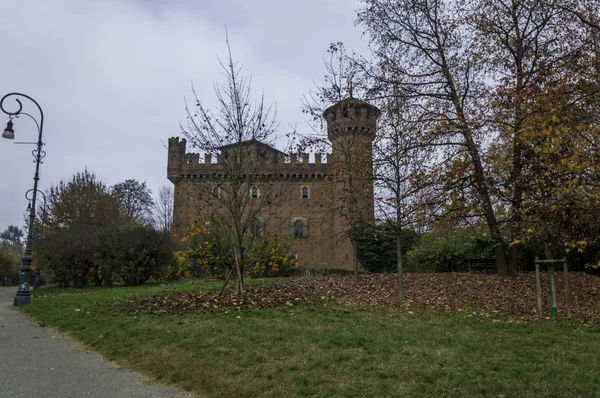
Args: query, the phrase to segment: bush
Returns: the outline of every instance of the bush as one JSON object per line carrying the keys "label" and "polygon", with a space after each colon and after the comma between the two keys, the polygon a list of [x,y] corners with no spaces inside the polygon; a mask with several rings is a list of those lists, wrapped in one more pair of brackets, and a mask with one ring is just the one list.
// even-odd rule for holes
{"label": "bush", "polygon": [[14,250],[6,248],[8,249],[0,249],[0,285],[11,285],[18,284],[19,281],[20,271],[19,267],[20,259],[17,253]]}
{"label": "bush", "polygon": [[72,281],[76,287],[83,287],[90,279],[97,284],[111,284],[114,278],[119,278],[125,285],[136,285],[144,283],[153,276],[160,278],[164,276],[166,270],[176,262],[173,253],[174,243],[170,235],[145,226],[117,226],[113,227],[102,227],[74,228],[57,232],[40,241],[38,249],[39,253],[39,265],[53,271],[55,283],[62,287],[67,287]]}
{"label": "bush", "polygon": [[115,271],[125,285],[139,285],[144,283],[149,279],[155,275],[158,280],[164,274],[169,266],[173,266],[176,262],[174,254],[174,243],[170,234],[155,230],[151,227],[137,226],[138,227],[120,228],[112,248],[112,255],[109,255],[110,260],[115,266]]}
{"label": "bush", "polygon": [[[234,249],[234,243],[231,239],[229,234],[221,230],[215,223],[197,221],[192,226],[189,234],[183,239],[187,244],[187,249],[181,253],[188,258],[191,264],[191,271],[194,276],[202,276],[207,275],[215,278],[224,279],[231,269],[235,267],[233,255]],[[254,238],[248,242],[244,254],[245,262],[244,272],[245,276],[260,276],[295,266],[295,259],[289,253],[290,243],[282,239]]]}
{"label": "bush", "polygon": [[54,275],[54,281],[61,287],[68,287],[72,281],[75,287],[84,287],[87,283],[88,275],[94,264],[94,254],[97,248],[98,231],[94,228],[79,227],[68,230],[55,233],[48,236],[40,240],[38,250],[39,255],[38,264],[40,267],[48,269],[52,271]]}
{"label": "bush", "polygon": [[[375,273],[386,272],[395,272],[397,269],[397,260],[396,237],[395,231],[383,226],[378,226],[374,227],[364,226],[355,229],[358,254],[358,259],[365,270]],[[419,236],[417,232],[410,230],[404,230],[401,235],[402,252],[403,256],[417,244],[419,240]]]}
{"label": "bush", "polygon": [[408,252],[409,257],[415,262],[418,270],[423,272],[446,271],[454,270],[457,266],[462,265],[467,258],[494,258],[494,242],[488,237],[474,230],[464,229],[454,229],[456,230],[445,231],[441,230],[426,234],[421,237],[420,244]]}

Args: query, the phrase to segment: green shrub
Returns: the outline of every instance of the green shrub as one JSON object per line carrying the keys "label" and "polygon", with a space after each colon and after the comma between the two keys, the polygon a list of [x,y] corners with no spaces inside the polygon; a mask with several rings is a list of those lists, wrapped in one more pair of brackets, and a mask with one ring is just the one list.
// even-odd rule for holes
{"label": "green shrub", "polygon": [[169,266],[173,266],[176,262],[174,254],[174,242],[170,234],[143,226],[120,228],[114,239],[114,243],[111,248],[113,254],[108,254],[110,261],[114,266],[114,270],[125,285],[141,285],[155,275],[158,280],[166,272]]}
{"label": "green shrub", "polygon": [[0,286],[6,284],[17,284],[19,281],[20,271],[19,267],[20,259],[18,255],[14,250],[8,248],[6,249],[0,249]]}
{"label": "green shrub", "polygon": [[423,235],[419,244],[408,252],[409,257],[415,262],[418,270],[423,272],[446,271],[454,269],[458,266],[461,266],[467,258],[494,258],[494,243],[490,238],[474,230],[459,229],[448,231],[436,231]]}
{"label": "green shrub", "polygon": [[67,287],[71,282],[77,287],[82,287],[90,280],[97,284],[103,283],[110,285],[115,278],[127,285],[137,285],[145,282],[152,277],[163,278],[166,270],[175,263],[173,240],[169,234],[143,226],[114,226],[112,227],[98,227],[74,228],[57,232],[48,236],[39,242],[39,265],[52,271],[54,281],[62,287]]}
{"label": "green shrub", "polygon": [[[371,226],[362,226],[355,229],[358,252],[358,259],[365,270],[376,273],[383,272],[395,272],[397,269],[397,260],[396,237],[395,231],[383,226],[369,227]],[[406,230],[401,233],[402,252],[403,256],[419,242],[419,236],[417,232],[410,230]]]}
{"label": "green shrub", "polygon": [[52,271],[55,283],[62,287],[68,287],[72,281],[75,287],[84,287],[87,283],[88,275],[94,264],[94,254],[97,249],[98,232],[96,228],[84,227],[79,227],[54,233],[40,240],[37,252],[39,253],[38,260],[38,265]]}

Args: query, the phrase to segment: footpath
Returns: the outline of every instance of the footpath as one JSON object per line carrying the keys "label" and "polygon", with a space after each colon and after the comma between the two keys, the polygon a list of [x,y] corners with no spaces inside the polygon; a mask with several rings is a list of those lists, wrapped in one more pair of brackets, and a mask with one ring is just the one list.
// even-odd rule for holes
{"label": "footpath", "polygon": [[78,349],[66,339],[56,336],[50,329],[37,326],[12,305],[17,287],[0,287],[0,398],[80,398],[84,397],[103,398],[178,398],[187,396],[174,388],[157,385],[145,384],[142,377],[134,373],[119,370],[117,366],[94,353]]}

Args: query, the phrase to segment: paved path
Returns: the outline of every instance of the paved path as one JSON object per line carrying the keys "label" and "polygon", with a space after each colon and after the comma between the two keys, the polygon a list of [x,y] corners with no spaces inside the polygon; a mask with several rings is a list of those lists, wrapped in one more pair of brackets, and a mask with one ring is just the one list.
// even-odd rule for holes
{"label": "paved path", "polygon": [[139,375],[118,370],[116,366],[93,353],[76,349],[66,340],[55,337],[50,329],[37,326],[20,313],[12,304],[17,288],[0,287],[0,398],[81,398],[85,397],[102,398],[170,398],[183,396],[174,388],[155,385],[143,384],[142,379]]}

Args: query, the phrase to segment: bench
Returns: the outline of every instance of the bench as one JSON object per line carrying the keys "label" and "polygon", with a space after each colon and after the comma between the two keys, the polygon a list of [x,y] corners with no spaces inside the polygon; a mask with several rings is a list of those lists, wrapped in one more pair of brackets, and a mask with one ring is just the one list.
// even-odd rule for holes
{"label": "bench", "polygon": [[479,258],[468,258],[464,260],[467,264],[468,268],[468,272],[470,273],[472,269],[483,270],[491,270],[496,271],[497,267],[496,259],[492,259],[486,258],[485,259]]}

